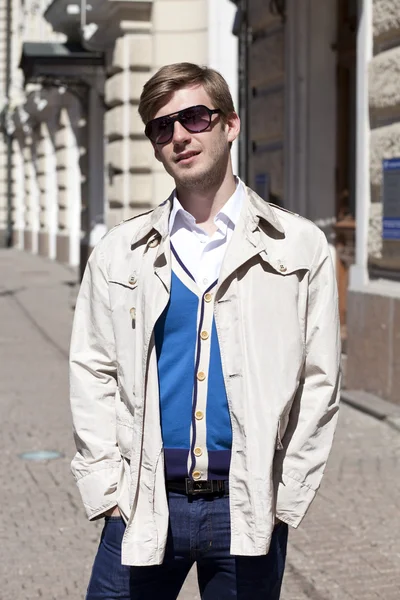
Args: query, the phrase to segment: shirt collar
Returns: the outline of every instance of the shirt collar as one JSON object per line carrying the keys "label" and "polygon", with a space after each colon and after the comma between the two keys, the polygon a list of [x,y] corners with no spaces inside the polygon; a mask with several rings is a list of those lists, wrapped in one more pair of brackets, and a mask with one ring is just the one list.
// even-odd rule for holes
{"label": "shirt collar", "polygon": [[[214,222],[222,221],[227,224],[231,223],[234,227],[238,221],[245,196],[245,188],[243,183],[239,177],[235,176],[236,182],[236,188],[233,194],[214,218]],[[169,219],[169,232],[172,233],[173,229],[179,228],[178,222],[175,224],[178,215],[182,219],[187,221],[192,227],[197,225],[194,218],[188,211],[186,211],[179,201],[176,194],[176,190],[174,190],[172,197],[172,208]]]}

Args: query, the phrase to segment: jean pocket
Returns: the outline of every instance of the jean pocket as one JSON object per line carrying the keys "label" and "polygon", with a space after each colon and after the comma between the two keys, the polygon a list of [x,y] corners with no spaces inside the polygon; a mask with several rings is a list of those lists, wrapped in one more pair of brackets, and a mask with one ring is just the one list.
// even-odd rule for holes
{"label": "jean pocket", "polygon": [[105,521],[102,534],[101,543],[106,549],[114,554],[121,555],[121,549],[122,541],[126,527],[122,517],[118,516],[109,516],[105,517]]}

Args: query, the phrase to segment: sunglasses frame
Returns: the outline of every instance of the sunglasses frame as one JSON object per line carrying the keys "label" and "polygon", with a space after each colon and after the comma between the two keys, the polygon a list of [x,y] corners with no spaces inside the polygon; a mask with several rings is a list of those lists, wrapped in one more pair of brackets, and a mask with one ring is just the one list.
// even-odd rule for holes
{"label": "sunglasses frame", "polygon": [[[145,127],[145,134],[151,142],[158,145],[162,145],[166,144],[170,142],[174,134],[174,127],[176,120],[190,133],[201,133],[207,130],[211,123],[213,113],[214,114],[218,114],[222,112],[221,109],[210,109],[204,105],[193,105],[195,106],[188,107],[179,111],[153,119],[148,122]],[[209,122],[205,128],[199,131],[191,131],[181,120],[181,114],[187,111],[195,109],[196,108],[201,108],[205,109],[209,116]],[[171,128],[171,135],[166,141],[160,142],[155,141],[151,139],[148,133],[149,127],[152,124],[156,122],[166,118],[170,118],[172,127]]]}

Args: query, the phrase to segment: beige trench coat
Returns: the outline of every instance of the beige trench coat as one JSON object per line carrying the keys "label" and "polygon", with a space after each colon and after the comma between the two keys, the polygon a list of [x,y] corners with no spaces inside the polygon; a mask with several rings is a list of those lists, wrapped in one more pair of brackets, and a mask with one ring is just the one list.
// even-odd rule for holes
{"label": "beige trench coat", "polygon": [[[336,282],[326,236],[311,222],[267,203],[248,188],[246,201],[225,256],[215,297],[214,311],[233,434],[230,476],[231,554],[240,555],[267,554],[276,516],[297,528],[319,487],[332,442],[338,413],[340,348]],[[71,401],[77,452],[71,465],[89,519],[93,519],[117,503],[127,524],[122,546],[122,563],[129,565],[154,565],[163,562],[168,526],[168,509],[165,487],[156,357],[153,333],[155,323],[168,303],[171,278],[171,265],[168,226],[170,199],[154,210],[118,225],[103,238],[91,254],[78,297],[71,344],[70,369]]]}

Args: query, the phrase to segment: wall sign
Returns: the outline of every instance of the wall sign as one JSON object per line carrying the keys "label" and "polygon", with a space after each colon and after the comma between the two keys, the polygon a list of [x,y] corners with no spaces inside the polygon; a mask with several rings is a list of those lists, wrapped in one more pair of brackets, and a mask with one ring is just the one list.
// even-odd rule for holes
{"label": "wall sign", "polygon": [[396,240],[400,241],[400,158],[384,159],[383,162],[383,223],[382,237],[386,240]]}

